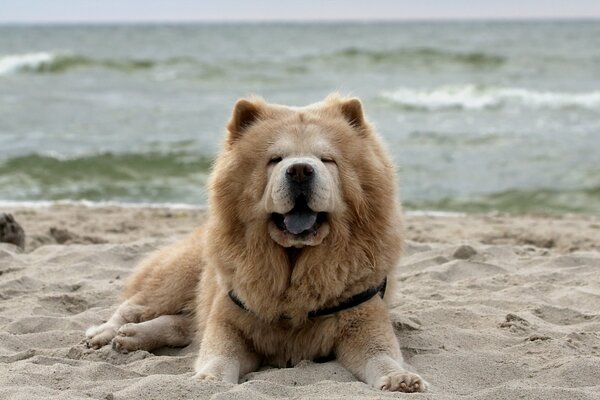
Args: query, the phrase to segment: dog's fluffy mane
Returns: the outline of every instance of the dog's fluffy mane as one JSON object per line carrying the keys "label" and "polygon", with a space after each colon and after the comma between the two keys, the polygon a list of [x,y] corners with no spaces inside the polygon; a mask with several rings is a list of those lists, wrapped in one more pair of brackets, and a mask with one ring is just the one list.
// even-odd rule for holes
{"label": "dog's fluffy mane", "polygon": [[[273,321],[285,314],[297,323],[303,322],[308,312],[318,308],[334,305],[341,300],[378,284],[391,273],[401,253],[402,246],[400,208],[396,195],[396,183],[394,166],[371,125],[363,116],[362,106],[357,99],[333,95],[322,102],[302,108],[293,108],[268,104],[259,98],[238,101],[229,123],[223,151],[216,160],[209,184],[211,216],[207,226],[205,256],[217,269],[220,283],[228,290],[233,289],[251,310],[264,320]],[[303,247],[295,265],[291,265],[286,250],[272,240],[268,240],[267,216],[260,208],[260,199],[266,185],[264,169],[265,146],[269,144],[264,135],[284,131],[302,134],[303,127],[310,124],[319,125],[340,149],[341,156],[336,161],[339,172],[343,202],[336,213],[330,215],[330,233],[320,245]]]}

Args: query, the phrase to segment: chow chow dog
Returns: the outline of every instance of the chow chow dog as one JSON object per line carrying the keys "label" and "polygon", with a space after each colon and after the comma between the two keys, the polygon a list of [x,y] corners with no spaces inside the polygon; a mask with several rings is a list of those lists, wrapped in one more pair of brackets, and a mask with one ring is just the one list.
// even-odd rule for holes
{"label": "chow chow dog", "polygon": [[421,377],[405,368],[397,339],[390,321],[386,304],[385,287],[394,284],[393,272],[403,249],[400,208],[397,198],[395,169],[379,138],[364,116],[361,101],[330,94],[324,101],[301,108],[270,104],[259,98],[241,99],[235,105],[228,125],[224,146],[216,160],[209,184],[209,218],[203,226],[186,239],[159,251],[139,265],[125,286],[124,301],[106,323],[87,329],[87,345],[96,348],[112,343],[113,349],[123,352],[167,346],[187,346],[196,336],[200,342],[195,379],[238,383],[239,378],[265,364],[283,367],[292,366],[300,361],[334,357],[359,379],[379,389],[392,391],[419,392],[426,390],[427,384]]}

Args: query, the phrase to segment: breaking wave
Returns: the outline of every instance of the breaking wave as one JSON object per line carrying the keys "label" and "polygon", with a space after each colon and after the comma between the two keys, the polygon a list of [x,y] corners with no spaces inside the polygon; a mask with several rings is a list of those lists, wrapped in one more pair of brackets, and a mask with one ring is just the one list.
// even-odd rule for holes
{"label": "breaking wave", "polygon": [[179,202],[183,199],[203,200],[204,186],[213,158],[181,151],[167,151],[165,152],[131,153],[114,153],[108,152],[85,154],[73,157],[55,156],[35,153],[0,160],[0,187],[3,187],[2,196],[5,200],[31,200],[84,199],[96,201],[109,200],[132,202]]}
{"label": "breaking wave", "polygon": [[37,53],[31,53],[16,55],[9,55],[0,57],[0,76],[22,71],[34,71],[51,65],[55,59],[55,55],[45,52],[41,52]]}
{"label": "breaking wave", "polygon": [[540,91],[514,87],[499,87],[471,85],[444,86],[432,89],[424,89],[402,88],[392,91],[382,93],[382,97],[405,108],[429,110],[452,109],[470,109],[474,110],[504,107],[514,105],[521,107],[540,108],[556,108],[575,107],[593,109],[600,108],[600,91],[596,91],[580,93]]}
{"label": "breaking wave", "polygon": [[159,64],[169,64],[193,62],[193,60],[182,58],[176,58],[158,61],[159,60],[141,59],[122,59],[124,60],[95,58],[67,52],[63,53],[51,52],[36,52],[34,53],[28,53],[12,55],[0,56],[0,76],[23,72],[34,73],[54,73],[63,72],[74,68],[85,67],[96,67],[112,69],[126,72],[130,71],[151,69]]}

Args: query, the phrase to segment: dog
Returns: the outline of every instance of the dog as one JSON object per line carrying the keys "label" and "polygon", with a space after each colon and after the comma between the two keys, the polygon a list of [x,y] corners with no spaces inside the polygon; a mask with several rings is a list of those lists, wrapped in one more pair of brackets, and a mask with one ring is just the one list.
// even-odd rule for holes
{"label": "dog", "polygon": [[115,350],[123,352],[167,346],[187,346],[196,336],[200,342],[195,379],[238,383],[240,377],[265,364],[281,367],[292,366],[305,359],[312,360],[333,356],[359,379],[383,391],[424,392],[428,384],[420,376],[406,369],[388,313],[387,302],[395,280],[393,275],[403,247],[401,208],[398,200],[395,168],[381,141],[364,114],[360,100],[333,94],[321,102],[303,107],[290,107],[267,103],[260,98],[240,99],[235,105],[227,129],[224,145],[216,160],[209,182],[209,216],[207,222],[189,237],[155,253],[137,267],[124,288],[125,300],[106,323],[89,328],[86,333],[88,346],[98,348],[111,343]]}

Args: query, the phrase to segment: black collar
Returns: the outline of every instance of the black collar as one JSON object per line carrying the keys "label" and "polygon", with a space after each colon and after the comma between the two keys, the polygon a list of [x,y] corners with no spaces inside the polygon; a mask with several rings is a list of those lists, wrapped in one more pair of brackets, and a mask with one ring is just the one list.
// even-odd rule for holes
{"label": "black collar", "polygon": [[[341,302],[337,306],[323,308],[311,311],[308,314],[308,318],[313,318],[333,314],[359,305],[369,300],[378,293],[383,299],[387,284],[387,276],[378,286],[372,287]],[[229,290],[228,294],[230,298],[237,306],[246,311],[250,311],[245,305],[243,301],[235,294],[233,290]]]}

